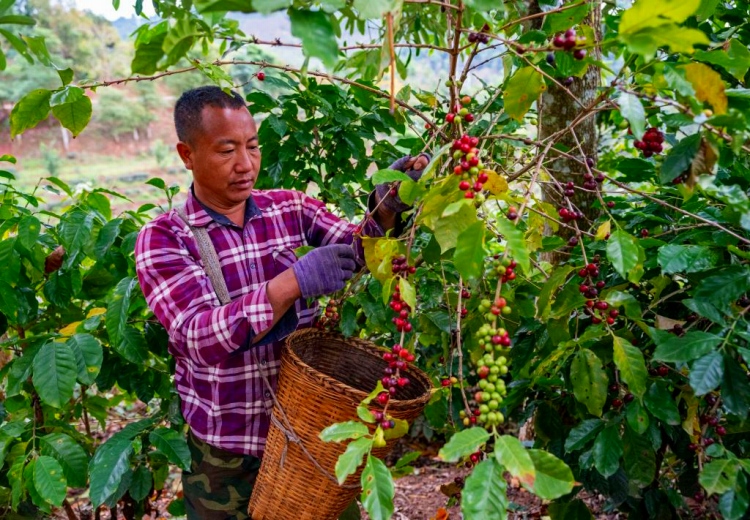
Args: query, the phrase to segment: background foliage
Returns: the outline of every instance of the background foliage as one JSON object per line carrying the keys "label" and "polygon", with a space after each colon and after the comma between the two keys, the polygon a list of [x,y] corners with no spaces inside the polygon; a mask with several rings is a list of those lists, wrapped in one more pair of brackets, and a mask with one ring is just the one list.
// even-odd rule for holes
{"label": "background foliage", "polygon": [[[607,507],[638,518],[705,517],[743,518],[748,510],[750,310],[750,165],[748,161],[748,3],[698,0],[622,3],[540,1],[531,7],[480,0],[443,2],[311,0],[199,1],[154,0],[157,16],[133,33],[132,75],[170,78],[194,69],[221,86],[246,86],[264,72],[263,87],[245,91],[250,110],[259,117],[265,169],[259,187],[313,188],[350,218],[359,219],[373,181],[399,179],[386,172],[367,174],[403,153],[431,152],[434,159],[420,183],[403,180],[398,192],[415,205],[402,236],[368,242],[368,274],[336,299],[341,331],[407,347],[440,388],[413,431],[448,439],[440,454],[447,461],[475,464],[459,498],[465,518],[505,518],[509,509],[504,471],[550,504],[552,518],[592,515],[577,497],[583,489],[608,497]],[[149,205],[114,216],[108,199],[119,195],[98,188],[76,194],[57,177],[43,183],[70,196],[70,205],[51,211],[40,195],[17,190],[12,173],[2,172],[0,307],[4,354],[0,440],[0,501],[19,515],[65,507],[68,488],[89,486],[93,506],[121,504],[128,515],[148,510],[152,491],[162,488],[169,463],[185,468],[188,459],[172,385],[164,331],[150,316],[133,276],[133,242],[140,226],[160,208]],[[90,92],[105,98],[108,85],[95,63],[98,49],[56,42],[33,22],[46,16],[42,3],[0,1],[1,69],[43,67],[53,84],[24,86],[10,117],[11,134],[18,135],[51,116],[76,135],[93,117],[119,119],[112,99],[94,112]],[[259,40],[239,31],[233,12],[285,10],[306,59],[301,67],[272,63],[257,48],[297,43]],[[391,475],[368,451],[384,430],[338,425],[328,432],[333,441],[357,437],[349,451],[365,462],[367,509],[373,519],[393,514]],[[473,199],[466,198],[453,171],[462,158],[450,144],[464,133],[475,138],[485,169],[494,173]],[[488,356],[509,365],[498,409],[504,419],[485,429],[470,420],[484,402],[480,371]],[[106,423],[106,409],[132,396],[151,404],[148,416],[101,442],[91,434],[92,422]],[[447,56],[442,83],[419,88],[409,66],[414,55],[427,52]],[[413,332],[398,331],[388,304],[396,286],[412,307]],[[507,330],[510,348],[487,350],[482,326]],[[445,122],[467,90],[473,121]],[[70,70],[61,51],[92,55],[91,69]],[[637,147],[650,127],[658,131],[662,151],[647,154]],[[403,253],[416,269],[408,278],[391,270],[391,259]],[[553,38],[575,27],[577,60]],[[239,74],[226,72],[238,62],[223,55],[238,48],[244,53]],[[159,179],[150,180],[170,202],[176,191]],[[498,297],[505,300],[499,317],[488,311]],[[516,261],[513,280],[501,270]],[[484,67],[500,72],[483,78]]]}

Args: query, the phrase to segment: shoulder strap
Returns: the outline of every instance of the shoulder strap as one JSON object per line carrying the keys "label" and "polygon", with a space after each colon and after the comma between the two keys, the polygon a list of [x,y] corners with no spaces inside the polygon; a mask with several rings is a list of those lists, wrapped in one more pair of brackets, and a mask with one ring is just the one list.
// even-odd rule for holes
{"label": "shoulder strap", "polygon": [[194,235],[198,246],[201,257],[203,259],[206,273],[222,305],[230,303],[231,299],[222,273],[218,256],[205,227],[195,227],[189,224],[185,206],[181,205],[174,208],[177,213],[188,226]]}

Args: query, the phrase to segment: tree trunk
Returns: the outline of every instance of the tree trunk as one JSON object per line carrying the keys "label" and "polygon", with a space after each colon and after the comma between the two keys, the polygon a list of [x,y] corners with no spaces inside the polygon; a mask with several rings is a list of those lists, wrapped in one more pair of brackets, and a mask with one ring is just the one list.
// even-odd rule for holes
{"label": "tree trunk", "polygon": [[[540,116],[538,134],[540,140],[570,127],[572,123],[581,112],[595,100],[601,82],[600,71],[597,67],[590,66],[582,78],[575,77],[567,89],[570,93],[556,84],[548,84],[548,88],[540,97],[538,108]],[[560,187],[571,181],[575,184],[575,194],[568,199],[577,210],[584,214],[584,218],[577,221],[579,228],[587,229],[591,220],[598,216],[598,210],[592,206],[597,197],[595,191],[583,189],[584,176],[587,172],[586,166],[580,162],[569,158],[558,156],[552,150],[548,168],[555,181],[542,185],[543,200],[558,208],[569,207]],[[576,125],[573,131],[565,133],[558,141],[569,152],[585,164],[587,157],[591,164],[596,165],[598,137],[595,118],[593,115]],[[598,3],[593,3],[591,12],[585,23],[594,28],[596,43],[601,39],[601,12]],[[567,240],[575,234],[575,230],[568,227],[562,227],[556,232],[546,225],[545,235],[556,235]],[[548,260],[554,264],[558,263],[568,255],[553,253]],[[536,19],[541,26],[542,18]]]}

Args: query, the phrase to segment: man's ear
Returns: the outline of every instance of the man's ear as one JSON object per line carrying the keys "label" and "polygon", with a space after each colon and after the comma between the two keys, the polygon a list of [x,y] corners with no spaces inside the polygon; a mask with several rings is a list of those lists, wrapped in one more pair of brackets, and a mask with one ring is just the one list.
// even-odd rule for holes
{"label": "man's ear", "polygon": [[191,147],[186,143],[181,141],[176,144],[177,151],[185,166],[187,170],[192,170],[193,166],[192,151]]}

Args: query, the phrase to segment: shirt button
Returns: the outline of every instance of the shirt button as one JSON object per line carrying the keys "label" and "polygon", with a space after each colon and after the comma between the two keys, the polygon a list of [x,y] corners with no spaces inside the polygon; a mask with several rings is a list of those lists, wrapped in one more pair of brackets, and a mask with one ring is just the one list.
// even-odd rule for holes
{"label": "shirt button", "polygon": [[267,363],[267,361],[264,357],[261,361],[261,365],[265,366]]}
{"label": "shirt button", "polygon": [[253,262],[250,266],[251,269],[255,270],[256,268],[256,264],[254,263]]}
{"label": "shirt button", "polygon": [[271,396],[270,392],[267,389],[264,394],[267,399],[269,399]]}

